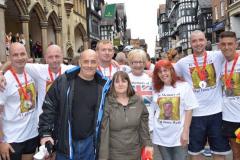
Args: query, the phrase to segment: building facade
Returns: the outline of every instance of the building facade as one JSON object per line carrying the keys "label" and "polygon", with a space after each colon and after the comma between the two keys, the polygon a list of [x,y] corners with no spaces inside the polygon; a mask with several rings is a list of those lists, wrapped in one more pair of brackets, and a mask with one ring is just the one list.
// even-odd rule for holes
{"label": "building facade", "polygon": [[213,22],[212,26],[213,36],[213,37],[212,41],[214,49],[217,49],[217,44],[219,40],[219,36],[221,32],[225,31],[226,28],[228,30],[227,22],[228,20],[228,16],[226,11],[227,9],[227,0],[213,0],[212,3]]}
{"label": "building facade", "polygon": [[125,7],[123,3],[119,3],[115,4],[109,4],[105,5],[102,11],[102,18],[100,28],[101,35],[101,39],[106,39],[111,40],[116,47],[121,46],[125,46],[123,45],[127,44],[128,39],[127,38],[126,27],[127,19],[125,9]]}
{"label": "building facade", "polygon": [[159,7],[157,14],[157,21],[158,27],[159,41],[155,41],[159,43],[159,44],[155,46],[159,48],[156,49],[158,49],[157,53],[158,53],[157,57],[161,57],[165,56],[163,54],[167,52],[170,48],[170,46],[169,39],[170,41],[169,32],[169,22],[168,17],[166,11],[165,4],[161,4]]}
{"label": "building facade", "polygon": [[240,24],[240,0],[229,0],[228,3],[227,11],[229,18],[229,22],[228,20],[229,24],[228,25],[230,30],[231,30],[235,31],[237,36],[238,40],[240,40],[240,32],[239,28]]}
{"label": "building facade", "polygon": [[200,31],[201,29],[204,32],[206,37],[209,42],[212,42],[212,37],[213,39],[212,32],[212,25],[213,21],[212,14],[212,8],[208,6],[211,6],[212,1],[210,0],[199,0],[198,3],[197,19],[198,21]]}
{"label": "building facade", "polygon": [[158,21],[159,29],[159,39],[160,45],[163,49],[163,52],[166,52],[167,49],[174,48],[178,50],[183,52],[184,55],[191,54],[192,52],[190,41],[190,36],[193,31],[197,29],[200,29],[205,32],[208,39],[211,40],[211,24],[212,20],[211,13],[211,5],[209,5],[210,1],[208,0],[167,0],[166,3],[165,12],[159,11]]}
{"label": "building facade", "polygon": [[95,49],[97,42],[97,41],[101,39],[100,34],[101,15],[101,11],[104,5],[104,0],[86,0],[87,2],[87,20],[89,43],[89,45],[91,49]]}
{"label": "building facade", "polygon": [[[21,0],[5,0],[4,4],[1,4],[1,9],[0,13],[5,13],[0,15],[3,20],[1,28],[7,35],[10,31],[14,35],[17,33],[23,33],[26,41],[26,47],[29,54],[32,50],[32,45],[39,43],[42,47],[42,53],[45,53],[46,49],[49,44],[56,44],[60,45],[63,49],[64,53],[64,57],[72,58],[75,53],[81,48],[88,48],[87,24],[86,21],[86,4],[85,0]],[[1,47],[1,61],[6,60],[5,49],[6,48],[3,44]],[[1,35],[0,39],[5,39],[5,35]]]}

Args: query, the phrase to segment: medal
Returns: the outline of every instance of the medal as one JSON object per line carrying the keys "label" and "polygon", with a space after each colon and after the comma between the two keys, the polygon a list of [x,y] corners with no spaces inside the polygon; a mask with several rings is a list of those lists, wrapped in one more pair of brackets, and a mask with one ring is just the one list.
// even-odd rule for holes
{"label": "medal", "polygon": [[231,80],[233,76],[235,66],[237,62],[239,56],[236,52],[235,54],[233,63],[229,76],[227,72],[228,72],[227,66],[227,62],[226,60],[225,67],[225,76],[224,74],[225,87],[228,89],[232,88],[232,85]]}
{"label": "medal", "polygon": [[204,81],[200,81],[199,83],[199,87],[203,89],[207,87],[207,83]]}
{"label": "medal", "polygon": [[[112,65],[112,63],[109,67],[109,76],[104,75],[104,76],[109,78],[110,79],[111,79]],[[98,70],[103,74],[101,67],[102,66],[98,66]]]}
{"label": "medal", "polygon": [[31,108],[32,104],[32,102],[28,100],[24,100],[24,101],[23,105],[25,109],[29,110]]}
{"label": "medal", "polygon": [[[52,72],[48,66],[49,77],[50,75],[50,81],[53,82],[54,80]],[[61,66],[58,72],[58,76],[62,75],[61,74]]]}
{"label": "medal", "polygon": [[205,81],[207,77],[205,76],[205,72],[207,72],[206,70],[207,58],[207,54],[208,53],[204,52],[204,60],[203,65],[201,70],[198,64],[197,59],[195,54],[193,54],[194,62],[199,78],[200,78],[199,87],[202,88],[202,89],[207,87],[207,82]]}
{"label": "medal", "polygon": [[[12,68],[10,68],[10,70],[18,84],[18,86],[19,86],[21,91],[22,91],[24,98],[25,101],[30,99],[29,98],[29,97],[26,90],[22,85],[20,82],[20,81],[14,69]],[[28,82],[27,77],[25,70],[23,71],[25,83],[25,87],[29,86],[28,85],[27,80]]]}

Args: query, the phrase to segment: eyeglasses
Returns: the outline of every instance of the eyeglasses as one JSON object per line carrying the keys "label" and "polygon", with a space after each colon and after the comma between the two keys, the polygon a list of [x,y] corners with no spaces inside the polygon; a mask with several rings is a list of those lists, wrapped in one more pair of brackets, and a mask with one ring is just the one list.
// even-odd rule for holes
{"label": "eyeglasses", "polygon": [[141,61],[132,61],[132,64],[143,64],[145,62]]}

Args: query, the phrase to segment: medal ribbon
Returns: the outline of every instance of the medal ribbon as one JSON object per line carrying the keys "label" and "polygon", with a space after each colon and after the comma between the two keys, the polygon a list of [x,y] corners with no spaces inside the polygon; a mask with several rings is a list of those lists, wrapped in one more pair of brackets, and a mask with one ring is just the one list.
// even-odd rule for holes
{"label": "medal ribbon", "polygon": [[[109,67],[109,76],[105,76],[108,77],[110,80],[111,76],[112,68],[112,63]],[[102,73],[103,73],[101,68],[102,67],[98,66],[98,70]]]}
{"label": "medal ribbon", "polygon": [[196,54],[193,54],[194,62],[195,65],[198,73],[198,75],[201,81],[204,81],[206,77],[205,76],[205,71],[207,60],[207,54],[208,53],[204,52],[204,60],[202,69],[200,71],[200,68],[197,61]]}
{"label": "medal ribbon", "polygon": [[[54,80],[52,72],[48,66],[48,70],[51,82],[55,81]],[[61,74],[61,66],[58,72],[58,76],[62,75]]]}
{"label": "medal ribbon", "polygon": [[231,84],[231,80],[233,76],[234,69],[238,59],[239,55],[236,53],[234,57],[234,59],[232,67],[229,75],[228,76],[227,69],[227,62],[226,60],[225,67],[225,76],[224,74],[225,85],[227,88],[231,88],[232,87]]}
{"label": "medal ribbon", "polygon": [[[24,88],[20,82],[18,77],[14,69],[12,68],[10,68],[10,70],[18,84],[18,85],[20,88],[24,96],[24,100],[29,100],[29,97],[27,93],[25,88]],[[25,85],[27,88],[28,83],[27,85],[27,78],[25,70],[24,70],[23,74],[24,74]]]}

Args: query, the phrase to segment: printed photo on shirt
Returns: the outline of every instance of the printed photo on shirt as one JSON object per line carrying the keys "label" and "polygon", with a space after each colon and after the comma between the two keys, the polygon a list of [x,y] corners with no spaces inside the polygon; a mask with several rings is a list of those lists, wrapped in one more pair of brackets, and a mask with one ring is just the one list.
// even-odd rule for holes
{"label": "printed photo on shirt", "polygon": [[[206,88],[207,87],[211,87],[216,85],[216,73],[215,68],[213,64],[207,64],[205,70],[204,74],[205,76],[205,80],[204,80],[207,84]],[[200,88],[199,84],[201,80],[200,78],[196,67],[192,67],[191,69],[190,67],[190,72],[192,79],[194,89],[200,89]],[[200,66],[200,70],[202,70],[202,66]]]}
{"label": "printed photo on shirt", "polygon": [[159,121],[160,120],[180,120],[180,108],[179,110],[180,102],[180,97],[160,97],[158,100],[158,105],[160,109]]}
{"label": "printed photo on shirt", "polygon": [[221,77],[221,79],[223,83],[223,87],[225,96],[228,97],[240,96],[240,73],[233,73],[232,80],[231,78],[230,84],[231,82],[231,87],[229,88],[227,88],[225,84],[224,75]]}
{"label": "printed photo on shirt", "polygon": [[28,97],[27,101],[24,96],[24,94],[21,89],[20,87],[18,90],[20,97],[20,112],[23,113],[28,112],[34,108],[35,106],[35,102],[36,104],[35,100],[36,94],[35,88],[33,83],[31,83],[26,86],[24,86],[24,90],[25,89],[28,96]]}

